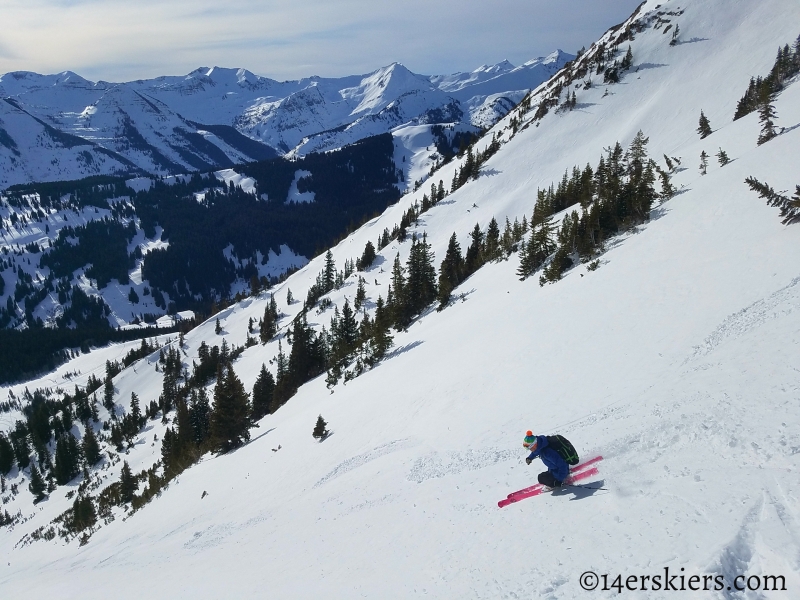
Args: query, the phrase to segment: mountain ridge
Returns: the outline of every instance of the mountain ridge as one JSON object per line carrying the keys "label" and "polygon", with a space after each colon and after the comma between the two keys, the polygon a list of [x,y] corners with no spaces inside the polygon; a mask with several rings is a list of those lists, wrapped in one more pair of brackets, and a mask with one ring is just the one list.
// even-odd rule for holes
{"label": "mountain ridge", "polygon": [[[383,133],[449,105],[462,107],[439,114],[452,118],[457,116],[475,130],[490,125],[526,93],[551,75],[553,69],[564,64],[572,56],[560,51],[487,78],[483,68],[472,83],[462,81],[458,90],[446,92],[436,87],[437,78],[415,74],[397,62],[367,74],[333,78],[314,77],[279,82],[240,68],[202,67],[182,76],[167,76],[121,83],[91,82],[70,71],[49,75],[15,71],[0,76],[0,95],[11,99],[53,128],[84,138],[123,156],[142,173],[153,175],[174,175],[209,168],[223,168],[253,159],[253,154],[263,157],[289,153],[299,156],[313,150],[334,149],[366,137]],[[122,163],[104,164],[98,161],[89,166],[54,147],[37,153],[37,138],[28,139],[22,132],[8,135],[19,152],[0,174],[0,188],[32,181],[30,172],[42,173],[38,180],[71,179],[100,174],[118,175],[131,168]],[[226,142],[191,123],[229,127],[251,141],[231,144],[233,133]],[[404,108],[392,118],[374,118],[399,102]],[[330,131],[358,126],[342,137],[331,136]],[[62,164],[57,172],[48,178],[46,164]],[[500,102],[494,96],[499,94],[511,100]],[[10,151],[0,146],[0,157]],[[176,126],[187,134],[175,133]]]}

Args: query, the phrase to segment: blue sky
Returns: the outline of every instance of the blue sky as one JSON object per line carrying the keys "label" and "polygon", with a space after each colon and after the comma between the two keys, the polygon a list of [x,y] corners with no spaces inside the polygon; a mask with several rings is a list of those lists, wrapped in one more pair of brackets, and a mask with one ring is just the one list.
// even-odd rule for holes
{"label": "blue sky", "polygon": [[119,81],[187,73],[201,66],[243,67],[259,74],[281,80],[317,75],[333,77],[367,72],[396,61],[421,74],[444,74],[508,60],[517,65],[560,48],[571,53],[594,40],[609,27],[626,19],[641,0],[399,0],[379,2],[372,0],[228,0],[134,0],[3,0],[0,10],[0,73],[22,69],[50,74],[70,69],[91,80]]}

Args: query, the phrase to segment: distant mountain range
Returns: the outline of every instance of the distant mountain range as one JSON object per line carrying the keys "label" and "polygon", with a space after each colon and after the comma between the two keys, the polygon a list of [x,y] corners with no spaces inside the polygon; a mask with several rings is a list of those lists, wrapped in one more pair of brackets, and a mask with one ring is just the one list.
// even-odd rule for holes
{"label": "distant mountain range", "polygon": [[123,83],[91,82],[70,71],[54,75],[11,71],[0,78],[0,189],[20,183],[74,179],[92,175],[133,173],[164,175],[219,168],[281,155],[304,155],[310,152],[337,148],[369,136],[396,130],[404,125],[453,123],[477,129],[490,126],[527,94],[575,57],[559,50],[516,67],[507,61],[465,73],[431,76],[416,75],[397,62],[369,74],[334,78],[312,77],[283,83],[239,69],[201,67],[184,76],[166,76]]}

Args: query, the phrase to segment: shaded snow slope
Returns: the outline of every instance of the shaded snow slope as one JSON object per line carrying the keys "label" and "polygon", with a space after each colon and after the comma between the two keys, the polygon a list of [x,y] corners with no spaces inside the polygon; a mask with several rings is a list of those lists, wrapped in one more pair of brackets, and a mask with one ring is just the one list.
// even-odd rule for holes
{"label": "shaded snow slope", "polygon": [[[750,77],[770,70],[777,45],[796,39],[800,7],[788,0],[758,2],[647,0],[637,18],[648,19],[658,10],[676,12],[683,42],[675,46],[652,23],[631,42],[635,65],[619,84],[605,87],[597,74],[590,89],[577,89],[578,109],[554,114],[512,136],[507,116],[493,130],[505,143],[481,174],[421,217],[414,231],[427,234],[439,264],[453,230],[464,249],[473,224],[531,215],[536,192],[576,165],[595,164],[604,147],[618,140],[626,146],[640,128],[650,137],[649,154],[682,157],[677,196],[654,209],[651,222],[611,241],[595,272],[580,264],[553,286],[516,278],[518,256],[485,266],[455,290],[459,300],[441,312],[429,311],[396,338],[391,354],[373,370],[329,392],[322,376],[308,383],[279,411],[261,421],[249,444],[225,456],[206,456],[142,511],[99,528],[85,548],[57,541],[14,548],[19,538],[69,507],[64,486],[35,508],[26,489],[9,504],[31,520],[0,532],[0,589],[10,597],[32,593],[84,598],[161,596],[202,598],[275,596],[288,597],[578,598],[584,594],[577,581],[582,571],[639,576],[684,570],[687,575],[784,575],[790,591],[800,587],[800,377],[796,361],[800,333],[800,226],[781,226],[777,209],[769,207],[742,183],[751,174],[783,191],[799,183],[795,167],[800,141],[800,84],[790,85],[774,102],[784,134],[758,147],[758,115],[730,120]],[[566,435],[584,457],[603,454],[597,490],[571,489],[498,509],[497,500],[534,482],[541,463],[525,466],[521,442],[525,429]],[[269,299],[262,294],[219,312],[220,336],[212,319],[186,335],[186,364],[197,358],[199,343],[244,343],[249,318],[260,318]],[[423,194],[419,189],[332,249],[338,266],[357,256]],[[126,405],[133,390],[145,404],[159,396],[162,378],[148,358],[114,378],[118,403]],[[286,305],[287,290],[302,299],[325,261],[319,256],[274,290],[286,326],[301,304]],[[370,303],[386,292],[395,253],[405,262],[410,243],[391,243],[365,275]],[[157,460],[164,425],[151,421],[126,459],[136,472]],[[233,366],[248,388],[277,350],[277,340],[247,349]],[[699,155],[722,147],[734,161],[698,174]],[[356,294],[355,275],[329,297],[338,306]],[[320,445],[310,435],[319,413],[334,433]],[[716,131],[703,141],[695,131],[701,108]],[[449,185],[458,160],[433,174]],[[328,323],[332,309],[307,316],[316,327]],[[619,596],[612,590],[591,593],[600,599]],[[120,464],[102,472],[113,482]]]}

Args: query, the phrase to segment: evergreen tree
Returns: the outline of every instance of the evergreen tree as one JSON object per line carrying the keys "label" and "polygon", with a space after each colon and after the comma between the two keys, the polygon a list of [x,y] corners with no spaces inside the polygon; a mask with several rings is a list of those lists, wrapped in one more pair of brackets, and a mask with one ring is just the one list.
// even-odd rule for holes
{"label": "evergreen tree", "polygon": [[265,344],[275,336],[277,332],[277,319],[278,321],[277,306],[274,300],[274,296],[271,296],[271,301],[265,308],[263,317],[259,323],[260,330],[259,334],[262,344]]}
{"label": "evergreen tree", "polygon": [[127,461],[124,461],[120,477],[120,498],[123,503],[128,503],[132,501],[135,493],[138,488],[138,480],[133,474]]}
{"label": "evergreen tree", "polygon": [[28,467],[30,463],[30,458],[31,450],[28,438],[28,431],[24,421],[16,421],[14,430],[10,437],[17,463],[20,469],[24,469]]}
{"label": "evergreen tree", "polygon": [[406,307],[405,312],[408,323],[410,318],[418,314],[437,297],[436,272],[433,262],[434,257],[430,246],[427,242],[427,238],[424,234],[421,242],[413,238],[407,266],[408,277],[406,283]]}
{"label": "evergreen tree", "polygon": [[725,166],[731,162],[726,152],[719,148],[719,151],[716,156],[717,156],[719,163],[721,166]]}
{"label": "evergreen tree", "polygon": [[372,331],[369,340],[368,350],[366,362],[371,366],[384,357],[386,352],[391,346],[393,342],[393,338],[390,333],[390,329],[391,325],[389,316],[381,296],[379,296],[376,305],[375,319],[372,325]]}
{"label": "evergreen tree", "polygon": [[250,410],[249,397],[241,381],[236,375],[229,362],[221,371],[214,390],[214,406],[210,416],[210,430],[213,446],[216,451],[223,453],[239,446],[249,440]]}
{"label": "evergreen tree", "polygon": [[208,396],[204,387],[197,389],[193,389],[190,399],[189,414],[194,436],[194,442],[199,447],[208,438],[210,425],[209,423],[210,415],[210,408]]}
{"label": "evergreen tree", "polygon": [[103,405],[109,412],[113,418],[115,418],[114,401],[114,386],[111,377],[107,377],[105,380],[104,389]]}
{"label": "evergreen tree", "polygon": [[701,161],[699,169],[701,175],[707,175],[708,157],[707,153],[703,149],[700,156]]}
{"label": "evergreen tree", "polygon": [[82,422],[86,424],[92,416],[92,412],[87,393],[76,386],[75,393],[73,397],[75,408],[76,417]]}
{"label": "evergreen tree", "polygon": [[139,401],[138,397],[134,391],[131,393],[130,414],[132,419],[137,425],[137,431],[141,427],[142,423],[142,416],[140,408]]}
{"label": "evergreen tree", "polygon": [[294,299],[291,291],[288,287],[287,290],[287,305],[290,305],[294,303]]}
{"label": "evergreen tree", "polygon": [[548,282],[554,282],[560,280],[564,272],[574,264],[569,255],[567,249],[563,246],[559,246],[551,261],[542,272],[539,282],[541,287]]}
{"label": "evergreen tree", "polygon": [[100,447],[92,427],[90,426],[86,428],[82,441],[82,447],[85,463],[87,467],[91,467],[98,463],[101,458]]}
{"label": "evergreen tree", "polygon": [[30,469],[31,479],[29,486],[29,490],[34,496],[34,504],[44,499],[47,487],[43,478],[35,463],[32,464]]}
{"label": "evergreen tree", "polygon": [[629,44],[626,54],[621,63],[621,70],[627,70],[631,68],[633,63],[633,56],[631,47]]}
{"label": "evergreen tree", "polygon": [[360,310],[364,303],[366,299],[366,291],[365,286],[366,282],[363,277],[358,277],[358,284],[356,294],[354,301],[354,307],[356,311]]}
{"label": "evergreen tree", "polygon": [[484,257],[487,262],[499,259],[502,255],[502,249],[500,243],[500,234],[499,227],[495,218],[493,217],[488,226],[484,243]]}
{"label": "evergreen tree", "polygon": [[376,253],[375,248],[371,241],[367,241],[364,251],[361,257],[358,262],[358,270],[363,271],[367,270],[373,263],[376,257]]}
{"label": "evergreen tree", "polygon": [[661,180],[661,189],[660,196],[663,202],[671,198],[675,195],[675,188],[671,183],[669,173],[659,168],[656,169]]}
{"label": "evergreen tree", "polygon": [[0,475],[5,476],[11,471],[14,463],[14,450],[12,444],[3,432],[0,432]]}
{"label": "evergreen tree", "polygon": [[333,360],[342,359],[352,354],[355,350],[356,343],[358,339],[358,325],[353,311],[349,304],[349,302],[346,298],[341,315],[334,333],[334,343],[332,352],[333,356]]}
{"label": "evergreen tree", "polygon": [[390,290],[387,296],[387,308],[391,316],[392,322],[398,331],[403,329],[407,325],[406,320],[406,287],[405,272],[400,262],[399,253],[395,257],[393,264]]}
{"label": "evergreen tree", "polygon": [[700,134],[701,140],[707,137],[713,133],[708,119],[701,109],[701,114],[699,120],[699,125],[696,131]]}
{"label": "evergreen tree", "polygon": [[93,526],[96,522],[96,513],[93,502],[90,497],[80,495],[74,500],[72,511],[73,515],[71,527],[74,531],[81,531]]}
{"label": "evergreen tree", "polygon": [[322,281],[323,285],[323,293],[328,293],[334,289],[336,273],[336,269],[334,259],[331,250],[327,250],[325,257],[325,262]]}
{"label": "evergreen tree", "polygon": [[463,279],[465,266],[460,247],[455,231],[451,236],[445,256],[440,266],[439,283],[439,293],[438,298],[441,308],[445,307],[449,301],[452,291],[460,284]]}
{"label": "evergreen tree", "polygon": [[550,255],[557,248],[553,238],[555,227],[552,216],[547,216],[544,221],[535,227],[530,240],[520,251],[520,264],[517,273],[522,281],[535,272],[546,260]]}
{"label": "evergreen tree", "polygon": [[215,325],[215,334],[219,336],[222,332],[222,327],[219,318],[216,318]]}
{"label": "evergreen tree", "polygon": [[320,414],[312,433],[312,436],[320,441],[329,435],[326,422]]}
{"label": "evergreen tree", "polygon": [[470,234],[471,242],[467,250],[465,258],[465,278],[475,272],[484,263],[482,252],[484,234],[481,230],[480,225],[476,223],[475,227]]}
{"label": "evergreen tree", "polygon": [[762,126],[761,132],[757,141],[758,145],[762,145],[777,136],[777,132],[775,128],[773,120],[777,115],[774,107],[771,103],[771,97],[765,93],[762,98],[759,108],[759,122]]}
{"label": "evergreen tree", "polygon": [[252,421],[254,422],[259,420],[269,413],[272,402],[275,383],[273,376],[262,362],[261,370],[255,382],[252,393]]}
{"label": "evergreen tree", "polygon": [[80,455],[80,450],[77,441],[71,433],[66,432],[59,437],[56,444],[54,474],[56,481],[59,485],[64,485],[70,481],[79,473]]}

